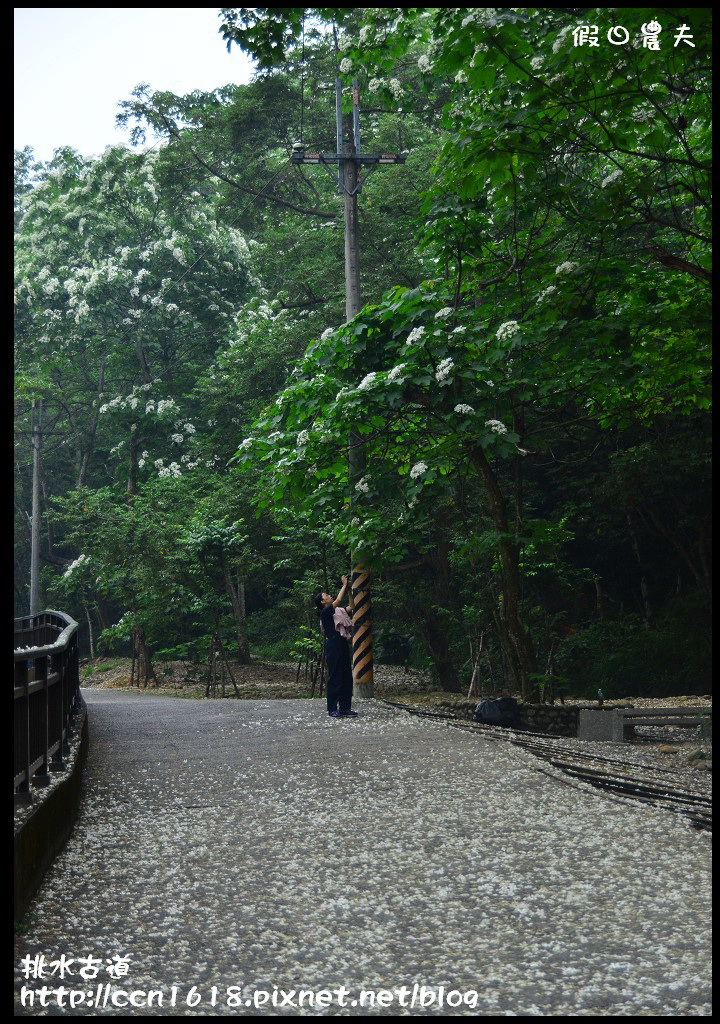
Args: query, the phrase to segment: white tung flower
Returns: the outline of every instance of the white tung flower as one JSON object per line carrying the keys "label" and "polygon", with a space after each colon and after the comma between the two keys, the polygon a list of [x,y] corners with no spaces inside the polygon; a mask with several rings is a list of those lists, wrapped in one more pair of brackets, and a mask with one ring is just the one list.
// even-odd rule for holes
{"label": "white tung flower", "polygon": [[521,329],[517,321],[508,321],[500,326],[496,334],[497,339],[503,341],[514,336]]}
{"label": "white tung flower", "polygon": [[424,326],[420,326],[413,329],[408,336],[406,344],[410,345],[411,344],[420,339],[423,335],[425,330]]}
{"label": "white tung flower", "polygon": [[447,378],[454,365],[452,358],[445,358],[438,366],[435,375],[437,381],[440,382]]}
{"label": "white tung flower", "polygon": [[395,99],[399,99],[402,95],[403,91],[403,88],[399,80],[395,78],[391,78],[388,84],[389,88]]}
{"label": "white tung flower", "polygon": [[435,319],[445,319],[452,315],[453,311],[452,307],[444,307],[435,314]]}
{"label": "white tung flower", "polygon": [[470,406],[466,404],[459,404],[455,406],[454,411],[458,413],[465,414],[470,414],[474,413],[474,409]]}
{"label": "white tung flower", "polygon": [[577,269],[579,265],[574,262],[566,261],[561,264],[557,267],[555,271],[556,275],[560,275],[572,273]]}
{"label": "white tung flower", "polygon": [[87,560],[88,555],[82,554],[67,567],[63,574],[63,578],[68,578],[73,572],[76,568],[80,566],[83,562]]}
{"label": "white tung flower", "polygon": [[418,60],[417,64],[420,71],[424,73],[429,73],[432,68],[432,64],[430,60],[427,55],[423,54]]}
{"label": "white tung flower", "polygon": [[492,419],[485,422],[485,426],[489,427],[492,432],[502,435],[507,433],[507,428],[501,421]]}
{"label": "white tung flower", "polygon": [[557,290],[556,285],[550,285],[539,295],[536,301],[539,305],[542,301]]}
{"label": "white tung flower", "polygon": [[565,38],[570,31],[572,27],[570,24],[561,29],[552,47],[553,53],[557,53],[563,46]]}
{"label": "white tung flower", "polygon": [[252,438],[245,438],[239,446],[239,450],[248,450],[252,446],[253,440]]}
{"label": "white tung flower", "polygon": [[322,332],[320,340],[326,340],[335,332],[335,328],[329,327]]}
{"label": "white tung flower", "polygon": [[297,447],[303,447],[307,445],[309,435],[307,430],[301,430],[297,436]]}
{"label": "white tung flower", "polygon": [[182,444],[185,438],[183,434],[171,434],[171,442],[178,444]]}
{"label": "white tung flower", "polygon": [[623,173],[622,169],[618,168],[612,172],[601,181],[601,187],[605,187],[613,182],[619,178]]}
{"label": "white tung flower", "polygon": [[173,399],[167,399],[165,400],[159,400],[157,404],[157,414],[160,415],[166,412],[178,411],[178,407],[176,403]]}
{"label": "white tung flower", "polygon": [[405,363],[401,363],[392,368],[388,374],[387,380],[392,381],[397,379],[405,368],[406,364]]}
{"label": "white tung flower", "polygon": [[342,74],[347,74],[351,72],[353,68],[353,62],[348,58],[343,58],[340,62],[339,69]]}
{"label": "white tung flower", "polygon": [[355,486],[355,490],[361,493],[368,493],[369,489],[369,485],[365,477],[362,477]]}
{"label": "white tung flower", "polygon": [[363,390],[369,388],[374,381],[377,375],[376,372],[369,372],[365,377],[358,386],[357,390]]}
{"label": "white tung flower", "polygon": [[468,82],[468,78],[466,72],[462,70],[459,70],[455,77],[455,82],[459,84],[464,84]]}
{"label": "white tung flower", "polygon": [[411,469],[409,474],[412,479],[416,479],[421,476],[424,475],[428,468],[427,464],[422,461],[414,465]]}

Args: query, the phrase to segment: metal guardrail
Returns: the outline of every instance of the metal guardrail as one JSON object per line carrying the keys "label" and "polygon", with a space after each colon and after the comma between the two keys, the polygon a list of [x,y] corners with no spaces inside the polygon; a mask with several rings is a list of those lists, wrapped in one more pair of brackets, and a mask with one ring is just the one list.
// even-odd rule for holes
{"label": "metal guardrail", "polygon": [[36,615],[14,619],[14,743],[14,782],[15,802],[32,802],[32,787],[49,785],[50,773],[65,770],[65,757],[70,753],[69,740],[73,735],[75,719],[81,707],[77,623],[62,612],[47,610]]}
{"label": "metal guardrail", "polygon": [[712,718],[712,708],[708,706],[686,706],[679,707],[645,708],[625,708],[615,709],[617,714],[621,715],[626,724],[643,725],[671,725],[687,727],[693,727],[699,724],[711,724]]}

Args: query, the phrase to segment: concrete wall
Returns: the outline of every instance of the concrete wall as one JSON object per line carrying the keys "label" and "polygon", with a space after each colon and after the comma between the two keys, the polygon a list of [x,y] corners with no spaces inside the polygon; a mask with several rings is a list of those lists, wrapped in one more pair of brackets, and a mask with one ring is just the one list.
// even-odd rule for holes
{"label": "concrete wall", "polygon": [[52,778],[52,784],[45,790],[35,791],[35,802],[28,807],[20,808],[16,813],[16,823],[14,839],[14,921],[21,920],[53,860],[63,847],[70,835],[78,813],[83,768],[89,748],[89,737],[86,708],[84,702],[76,723],[76,739],[71,745],[70,763],[65,771]]}

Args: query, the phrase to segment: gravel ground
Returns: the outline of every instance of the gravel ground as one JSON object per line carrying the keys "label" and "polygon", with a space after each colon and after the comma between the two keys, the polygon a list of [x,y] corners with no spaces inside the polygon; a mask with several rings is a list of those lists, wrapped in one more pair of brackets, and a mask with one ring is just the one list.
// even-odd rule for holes
{"label": "gravel ground", "polygon": [[[177,701],[142,694],[86,689],[91,741],[80,819],[64,852],[53,865],[16,938],[16,961],[44,953],[48,962],[92,956],[101,961],[97,982],[68,977],[64,986],[85,993],[86,1004],[67,1008],[16,1005],[16,1015],[436,1015],[675,1016],[710,1015],[710,837],[657,809],[617,801],[587,786],[543,773],[527,752],[365,701],[358,701],[359,720],[328,720],[321,700]],[[260,991],[336,988],[344,984],[355,999],[362,989],[395,991],[390,1007],[247,1006]],[[108,983],[114,996],[156,988],[164,994],[165,1004],[138,1009],[88,1006],[98,982]],[[423,1009],[398,1006],[396,989],[424,985],[436,1001]],[[129,958],[129,975],[112,980],[104,966],[116,956]],[[438,1007],[439,985],[463,995],[455,1008]],[[240,1006],[227,1005],[227,987],[244,985]],[[168,1006],[173,985],[177,986],[177,1007]],[[24,982],[37,991],[42,981]]]}
{"label": "gravel ground", "polygon": [[[230,664],[241,698],[295,698],[310,696],[311,682],[302,671],[297,679],[297,662],[272,662],[253,657],[250,665]],[[163,663],[158,662],[155,666],[159,687],[151,686],[144,693],[165,693],[183,696],[204,693],[208,674],[208,666],[179,661]],[[427,673],[398,666],[375,664],[375,687],[378,694],[391,695],[410,692],[425,693],[433,691],[434,686]],[[89,663],[81,669],[82,685],[87,688],[129,688],[131,671],[131,659],[108,658]],[[225,684],[227,695],[234,695],[234,689],[230,677],[226,676]]]}

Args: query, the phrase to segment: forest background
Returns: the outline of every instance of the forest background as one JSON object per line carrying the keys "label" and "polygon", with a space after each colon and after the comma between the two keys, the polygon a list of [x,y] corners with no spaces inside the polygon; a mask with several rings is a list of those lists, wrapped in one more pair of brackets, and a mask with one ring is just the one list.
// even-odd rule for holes
{"label": "forest background", "polygon": [[[335,591],[353,549],[374,571],[375,656],[379,661],[431,667],[442,689],[459,690],[469,682],[469,640],[485,645],[496,676],[522,696],[709,693],[710,13],[705,9],[622,9],[623,44],[607,9],[254,9],[220,10],[223,40],[252,54],[259,70],[251,84],[180,96],[139,86],[119,114],[139,148],[117,146],[90,160],[65,147],[44,165],[27,149],[16,154],[16,615],[28,614],[33,431],[39,447],[42,502],[42,607],[61,607],[83,624],[85,645],[150,658],[205,660],[217,630],[235,657],[285,658],[320,640],[310,597],[316,588]],[[291,163],[292,145],[335,152],[335,78],[340,73],[348,132],[353,78],[359,79],[363,151],[407,153],[406,163],[367,174],[359,199],[362,312],[345,325],[343,201],[328,170]]]}

